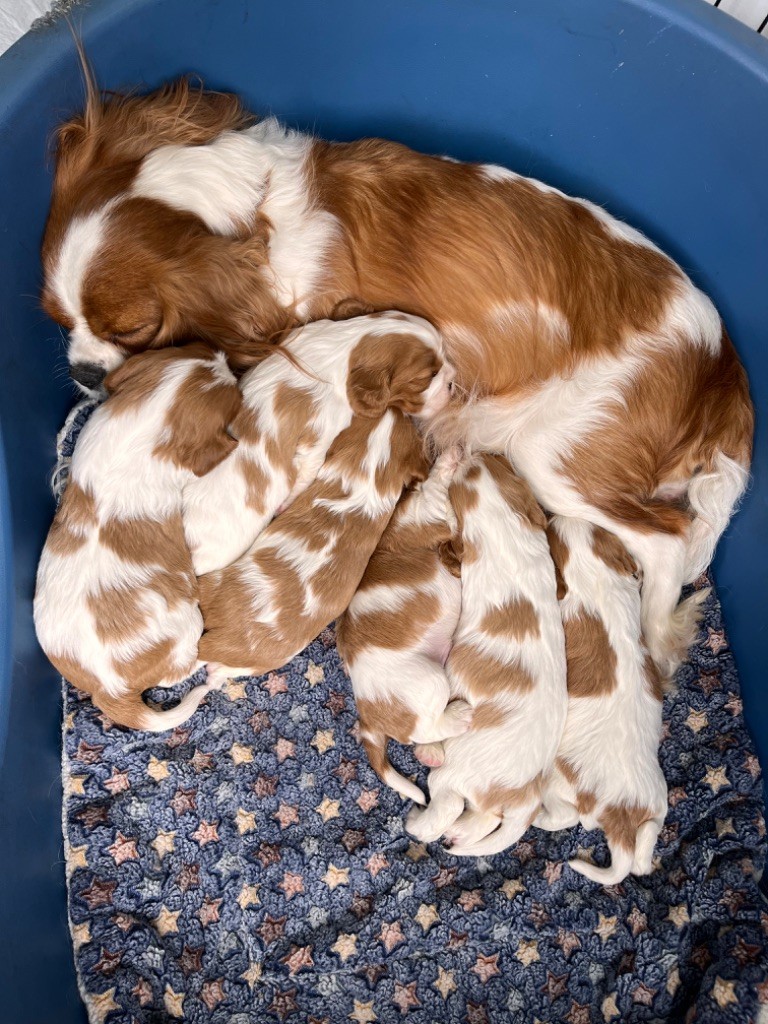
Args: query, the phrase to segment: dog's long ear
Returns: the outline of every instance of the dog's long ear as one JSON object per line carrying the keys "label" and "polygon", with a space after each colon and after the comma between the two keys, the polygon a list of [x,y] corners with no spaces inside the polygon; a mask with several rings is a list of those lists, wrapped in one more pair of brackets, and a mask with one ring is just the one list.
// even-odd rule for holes
{"label": "dog's long ear", "polygon": [[234,379],[228,380],[208,362],[201,362],[191,370],[182,384],[166,415],[165,425],[167,433],[162,442],[155,447],[154,454],[167,459],[199,476],[203,476],[222,462],[237,446],[237,441],[228,430],[241,408],[242,395]]}

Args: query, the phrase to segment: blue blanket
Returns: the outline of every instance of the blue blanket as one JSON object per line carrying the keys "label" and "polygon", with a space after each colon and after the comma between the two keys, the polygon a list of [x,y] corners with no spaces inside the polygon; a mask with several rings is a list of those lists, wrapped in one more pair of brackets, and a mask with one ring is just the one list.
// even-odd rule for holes
{"label": "blue blanket", "polygon": [[[486,860],[457,860],[438,844],[424,847],[403,832],[407,805],[375,777],[359,744],[352,694],[329,628],[286,668],[261,679],[238,680],[208,698],[188,724],[168,734],[148,735],[115,728],[77,691],[65,684],[63,737],[64,825],[71,925],[80,986],[93,1023],[158,1024],[179,1020],[220,1024],[381,1022],[507,1024],[667,1021],[752,1023],[768,1016],[768,917],[757,888],[766,845],[759,766],[745,728],[736,673],[716,600],[712,596],[692,658],[679,672],[677,692],[665,700],[662,760],[671,795],[654,873],[604,890],[562,865],[578,853],[607,861],[603,835],[575,829],[550,835],[532,827],[513,849]],[[392,750],[399,769],[425,783],[424,773],[406,749]],[[71,419],[59,448],[63,467],[87,408]]]}

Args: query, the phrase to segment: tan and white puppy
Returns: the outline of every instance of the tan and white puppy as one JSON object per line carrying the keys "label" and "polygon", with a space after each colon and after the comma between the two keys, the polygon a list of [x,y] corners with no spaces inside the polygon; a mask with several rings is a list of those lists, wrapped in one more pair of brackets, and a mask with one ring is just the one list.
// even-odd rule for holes
{"label": "tan and white puppy", "polygon": [[338,647],[352,682],[360,725],[361,739],[372,767],[386,784],[421,805],[426,802],[420,789],[393,769],[386,754],[389,738],[405,744],[431,744],[467,731],[471,720],[471,708],[465,700],[450,701],[450,688],[445,668],[461,608],[460,568],[454,547],[457,525],[447,492],[459,462],[460,450],[453,448],[439,457],[426,480],[416,485],[399,504],[372,557],[358,589],[337,627]]}
{"label": "tan and white puppy", "polygon": [[340,321],[322,320],[292,332],[281,347],[292,359],[278,351],[242,376],[243,407],[232,429],[240,442],[236,450],[212,472],[186,486],[183,518],[197,576],[223,568],[241,557],[272,518],[315,479],[333,439],[350,424],[353,415],[379,417],[388,406],[429,419],[447,404],[453,369],[442,359],[442,345],[437,331],[422,318],[392,311]]}
{"label": "tan and white puppy", "polygon": [[444,742],[445,761],[429,774],[430,805],[425,810],[413,809],[407,818],[408,831],[425,842],[446,835],[456,855],[485,855],[499,852],[518,840],[539,811],[541,780],[554,761],[565,720],[567,703],[564,641],[554,571],[546,537],[544,516],[525,482],[518,477],[503,456],[484,455],[472,457],[457,474],[449,493],[460,525],[462,546],[462,603],[460,619],[446,667],[453,697],[467,701],[473,708],[472,731]]}
{"label": "tan and white puppy", "polygon": [[550,544],[558,575],[565,634],[568,676],[568,714],[555,765],[545,780],[542,811],[536,822],[539,827],[556,830],[581,822],[586,829],[601,828],[605,832],[611,854],[611,866],[602,868],[576,858],[569,865],[590,879],[608,885],[620,882],[630,873],[643,875],[651,872],[653,848],[667,812],[667,786],[659,764],[658,753],[662,724],[662,682],[642,636],[640,586],[634,561],[617,537],[579,520],[555,517],[549,528]]}
{"label": "tan and white puppy", "polygon": [[35,624],[41,648],[66,679],[90,694],[93,702],[117,724],[153,731],[171,728],[188,719],[210,688],[210,683],[196,687],[175,707],[166,711],[151,710],[142,700],[142,692],[154,686],[171,687],[201,667],[197,648],[203,625],[192,562],[182,526],[182,496],[185,484],[219,464],[237,445],[226,429],[241,406],[240,390],[222,355],[201,344],[146,352],[128,360],[107,378],[108,397],[83,428],[72,459],[69,480],[40,559],[34,605]]}
{"label": "tan and white puppy", "polygon": [[315,481],[262,532],[248,553],[231,567],[199,578],[200,598],[206,629],[200,643],[200,655],[217,679],[233,675],[258,675],[282,666],[303,649],[329,623],[346,609],[406,484],[424,478],[428,471],[421,438],[411,419],[398,409],[390,409],[378,418],[357,415],[334,441]]}

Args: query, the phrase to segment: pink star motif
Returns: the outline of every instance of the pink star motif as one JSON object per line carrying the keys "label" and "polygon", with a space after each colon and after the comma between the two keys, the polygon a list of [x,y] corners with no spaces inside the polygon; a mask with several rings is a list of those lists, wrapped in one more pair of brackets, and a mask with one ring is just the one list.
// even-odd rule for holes
{"label": "pink star motif", "polygon": [[117,837],[113,844],[108,847],[108,851],[117,865],[121,864],[128,860],[133,860],[138,859],[138,854],[135,840],[126,838],[118,830]]}
{"label": "pink star motif", "polygon": [[534,842],[527,840],[523,840],[518,843],[514,850],[514,854],[522,865],[533,859],[536,855],[536,846]]}
{"label": "pink star motif", "polygon": [[687,798],[687,794],[684,788],[680,787],[675,787],[669,791],[668,800],[671,807],[675,807],[679,803]]}
{"label": "pink star motif", "polygon": [[197,841],[201,847],[206,845],[211,842],[219,842],[219,837],[217,829],[218,822],[209,822],[201,820],[197,830],[190,836]]}
{"label": "pink star motif", "polygon": [[551,885],[560,879],[564,866],[562,862],[554,862],[547,860],[543,874],[547,882]]}
{"label": "pink star motif", "polygon": [[218,922],[220,918],[219,911],[222,902],[222,898],[214,899],[206,898],[198,912],[198,916],[204,928],[210,924]]}
{"label": "pink star motif", "polygon": [[96,745],[90,744],[83,740],[81,740],[78,746],[75,758],[85,764],[91,764],[99,762],[104,749],[104,745]]}
{"label": "pink star motif", "polygon": [[130,785],[129,777],[127,772],[121,772],[113,768],[110,778],[104,781],[103,785],[112,795],[116,795],[129,789]]}
{"label": "pink star motif", "polygon": [[122,932],[127,934],[130,930],[138,924],[137,920],[130,915],[120,912],[111,918],[112,921]]}
{"label": "pink star motif", "polygon": [[637,906],[633,906],[631,911],[627,918],[627,922],[630,926],[632,933],[635,937],[639,934],[647,930],[647,918],[645,914],[641,912]]}
{"label": "pink star motif", "polygon": [[718,654],[720,651],[728,646],[725,636],[724,630],[714,630],[710,627],[708,627],[708,638],[706,642],[714,654]]}
{"label": "pink star motif", "polygon": [[452,884],[458,871],[457,867],[452,867],[448,868],[443,866],[439,868],[437,875],[433,876],[432,881],[437,889],[442,888]]}
{"label": "pink star motif", "polygon": [[295,743],[283,737],[280,737],[275,746],[275,750],[279,764],[289,758],[293,758],[295,754]]}
{"label": "pink star motif", "polygon": [[176,816],[180,816],[185,813],[196,809],[197,790],[193,789],[187,789],[179,788],[170,802],[170,804]]}
{"label": "pink star motif", "polygon": [[280,1021],[284,1021],[288,1016],[294,1013],[298,1010],[298,1005],[296,1000],[297,988],[286,991],[277,991],[269,1007],[270,1012],[276,1015]]}
{"label": "pink star motif", "polygon": [[293,976],[303,969],[309,969],[314,966],[314,961],[312,955],[312,947],[309,945],[301,947],[295,945],[291,947],[291,952],[281,959],[281,963],[286,964],[289,970],[290,975]]}
{"label": "pink star motif", "polygon": [[377,852],[372,855],[368,860],[365,867],[374,878],[383,870],[389,866],[389,862],[383,853]]}
{"label": "pink star motif", "polygon": [[576,933],[567,930],[561,927],[558,930],[556,941],[562,949],[566,959],[569,959],[573,951],[581,947],[581,943]]}
{"label": "pink star motif", "polygon": [[411,1007],[420,1007],[421,1003],[416,994],[416,982],[409,983],[408,986],[396,981],[394,982],[394,994],[391,1001],[398,1006],[401,1014],[406,1015]]}
{"label": "pink star motif", "polygon": [[737,696],[733,694],[725,705],[724,705],[726,709],[730,711],[733,716],[736,716],[741,714],[743,710],[743,701]]}
{"label": "pink star motif", "polygon": [[273,816],[279,823],[282,830],[299,821],[298,808],[281,802],[277,811]]}
{"label": "pink star motif", "polygon": [[362,811],[365,813],[369,812],[378,805],[378,801],[379,789],[371,790],[363,789],[356,802]]}
{"label": "pink star motif", "polygon": [[173,730],[171,736],[166,742],[166,746],[171,749],[183,746],[189,741],[192,732],[187,728],[179,726]]}
{"label": "pink star motif", "polygon": [[207,1007],[211,1012],[218,1004],[224,1000],[225,996],[223,985],[224,979],[218,979],[204,982],[201,989],[200,997]]}
{"label": "pink star motif", "polygon": [[270,726],[270,721],[269,716],[266,711],[257,711],[250,717],[249,722],[254,733],[260,733]]}
{"label": "pink star motif", "polygon": [[268,691],[271,697],[275,697],[277,694],[287,692],[288,686],[284,676],[278,674],[273,671],[262,684],[263,688]]}
{"label": "pink star motif", "polygon": [[152,989],[148,981],[141,977],[132,990],[131,994],[138,999],[140,1006],[145,1007],[151,1003],[153,996]]}
{"label": "pink star motif", "polygon": [[469,912],[477,907],[485,906],[481,893],[479,889],[463,891],[457,901],[465,912]]}
{"label": "pink star motif", "polygon": [[648,1006],[652,1005],[657,989],[653,989],[640,982],[632,991],[633,1002]]}
{"label": "pink star motif", "polygon": [[498,967],[498,959],[500,954],[497,953],[492,956],[486,956],[479,954],[475,964],[471,969],[480,979],[485,985],[492,977],[501,973]]}
{"label": "pink star motif", "polygon": [[205,770],[211,770],[214,766],[214,759],[213,754],[196,749],[191,759],[190,763],[197,773]]}
{"label": "pink star motif", "polygon": [[768,981],[755,983],[755,987],[760,1005],[764,1005],[768,1004]]}
{"label": "pink star motif", "polygon": [[585,1004],[580,1004],[573,1002],[569,1011],[564,1018],[571,1024],[590,1024],[591,1015],[589,1006]]}
{"label": "pink star motif", "polygon": [[381,930],[378,937],[389,954],[393,949],[401,943],[405,941],[405,937],[402,932],[400,923],[396,921],[394,922],[383,922]]}
{"label": "pink star motif", "polygon": [[759,777],[761,770],[759,762],[757,758],[754,754],[748,753],[745,757],[744,764],[745,768],[749,772],[753,779],[757,779]]}
{"label": "pink star motif", "polygon": [[278,886],[283,890],[288,900],[292,899],[296,895],[304,892],[304,883],[302,875],[286,871],[283,880]]}
{"label": "pink star motif", "polygon": [[702,689],[706,696],[710,696],[717,689],[721,688],[721,681],[719,672],[715,671],[703,671],[698,680],[698,686]]}

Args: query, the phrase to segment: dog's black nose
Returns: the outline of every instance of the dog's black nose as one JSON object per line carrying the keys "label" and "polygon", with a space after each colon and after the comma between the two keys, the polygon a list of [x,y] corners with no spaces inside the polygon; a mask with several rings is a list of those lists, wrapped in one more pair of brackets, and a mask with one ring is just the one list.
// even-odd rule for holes
{"label": "dog's black nose", "polygon": [[97,390],[103,382],[106,375],[106,369],[94,363],[75,363],[70,368],[70,375],[73,381],[85,388],[91,390]]}

